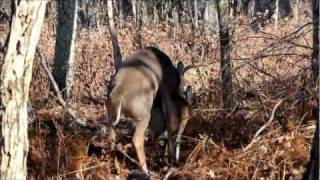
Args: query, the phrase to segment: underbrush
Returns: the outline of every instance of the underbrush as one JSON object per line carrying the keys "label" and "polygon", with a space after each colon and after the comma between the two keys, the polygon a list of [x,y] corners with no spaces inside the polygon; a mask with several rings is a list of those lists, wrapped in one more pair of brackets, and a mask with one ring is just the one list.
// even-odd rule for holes
{"label": "underbrush", "polygon": [[[172,179],[300,179],[308,159],[311,137],[315,128],[314,122],[318,108],[316,104],[316,94],[318,87],[311,86],[310,57],[312,45],[312,25],[307,25],[298,31],[296,29],[303,26],[287,21],[276,32],[269,26],[255,34],[244,25],[238,25],[234,34],[232,51],[233,85],[233,93],[237,107],[229,113],[222,108],[220,68],[218,38],[214,36],[194,35],[192,31],[176,27],[169,36],[169,27],[161,24],[143,29],[143,46],[155,45],[168,54],[176,64],[180,59],[186,64],[201,64],[201,67],[191,69],[186,74],[187,81],[193,88],[192,114],[183,137],[182,152],[182,160],[179,164],[161,163],[151,143],[147,142],[146,152],[150,166],[152,179],[162,179],[169,172]],[[30,99],[36,119],[30,126],[29,131],[30,147],[28,161],[28,178],[45,179],[61,177],[66,178],[95,179],[114,179],[114,165],[108,139],[92,139],[84,134],[82,129],[66,128],[67,118],[65,111],[58,104],[54,95],[50,90],[50,83],[37,57],[34,62]],[[89,31],[78,30],[74,71],[74,82],[70,104],[82,118],[95,123],[105,122],[106,107],[104,107],[106,96],[106,85],[114,68],[111,40],[106,27]],[[133,170],[139,168],[127,156],[135,157],[129,136],[124,133],[124,139],[121,143],[122,149],[118,154],[120,161],[121,177],[125,177]],[[124,58],[137,51],[134,40],[136,31],[130,24],[118,31],[121,51]],[[48,60],[50,68],[53,64],[55,39],[55,32],[48,24],[43,30],[39,44],[41,50]],[[276,109],[271,123],[255,140],[247,149],[255,134],[270,118],[275,105],[283,98],[284,102]],[[0,28],[0,36],[3,40],[8,29]],[[0,58],[1,65],[4,57],[1,53]],[[124,130],[129,129],[125,125]]]}

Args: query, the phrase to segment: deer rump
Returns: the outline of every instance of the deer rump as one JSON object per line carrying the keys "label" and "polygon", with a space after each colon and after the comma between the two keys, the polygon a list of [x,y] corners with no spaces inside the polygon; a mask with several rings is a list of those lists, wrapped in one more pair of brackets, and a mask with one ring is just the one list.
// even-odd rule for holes
{"label": "deer rump", "polygon": [[[111,92],[109,95],[109,99],[111,99],[111,104],[113,111],[111,112],[112,116],[112,120],[115,120],[114,125],[118,123],[122,115],[130,117],[139,114],[150,114],[152,107],[160,108],[162,113],[163,113],[164,119],[170,119],[169,114],[170,108],[174,105],[173,101],[179,94],[180,81],[181,81],[179,73],[167,55],[160,50],[154,47],[146,47],[137,54],[128,58],[124,61],[122,63],[118,71],[111,82]],[[141,109],[139,110],[132,110],[134,109]],[[137,119],[133,120],[137,122]]]}
{"label": "deer rump", "polygon": [[[179,92],[181,79],[179,73],[168,56],[157,48],[151,47],[145,48],[135,55],[130,57],[123,61],[112,81],[111,87],[112,89],[109,95],[110,109],[109,114],[114,126],[119,122],[122,116],[132,119],[135,126],[135,132],[132,140],[136,150],[138,158],[143,169],[147,172],[146,161],[144,150],[144,141],[145,133],[151,117],[152,109],[158,109],[157,112],[160,112],[160,116],[159,121],[164,129],[160,130],[161,132],[168,128],[168,137],[172,137],[179,127],[179,123],[177,120],[181,108],[177,106],[185,101],[179,98]],[[174,140],[170,139],[169,142],[169,149],[172,155],[175,153]],[[175,101],[178,97],[179,101]]]}

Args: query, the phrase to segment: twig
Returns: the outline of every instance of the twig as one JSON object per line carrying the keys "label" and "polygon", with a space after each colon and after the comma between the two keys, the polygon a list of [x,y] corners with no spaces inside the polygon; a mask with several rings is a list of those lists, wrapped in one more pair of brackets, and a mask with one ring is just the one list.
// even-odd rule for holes
{"label": "twig", "polygon": [[72,118],[75,122],[83,127],[93,127],[92,125],[86,122],[77,116],[76,112],[74,110],[67,106],[66,102],[63,99],[59,88],[57,84],[48,67],[47,62],[44,56],[41,52],[39,48],[36,49],[36,50],[40,57],[41,64],[47,74],[50,81],[56,94],[57,99],[60,104],[61,105],[65,108],[67,112]]}
{"label": "twig", "polygon": [[177,173],[177,169],[175,168],[170,168],[164,177],[163,180],[168,180],[171,175],[172,177],[172,175]]}
{"label": "twig", "polygon": [[117,145],[115,146],[117,151],[121,153],[133,163],[140,167],[141,167],[141,165],[138,161],[131,157],[125,152]]}
{"label": "twig", "polygon": [[237,111],[240,104],[241,103],[237,103],[236,106],[235,105],[227,115],[226,117],[228,118],[229,117]]}
{"label": "twig", "polygon": [[285,180],[286,174],[286,165],[284,165],[283,172],[282,180]]}
{"label": "twig", "polygon": [[274,107],[272,111],[272,113],[267,123],[266,123],[257,131],[252,140],[250,144],[245,147],[243,151],[245,151],[249,149],[255,142],[257,138],[263,130],[269,126],[273,120],[275,115],[275,113],[278,107],[282,104],[285,99],[284,97],[283,99],[282,99],[279,101],[277,103]]}
{"label": "twig", "polygon": [[202,141],[198,142],[198,143],[189,155],[186,160],[185,166],[189,164],[192,164],[196,158],[200,153],[201,149],[203,152],[204,147],[207,142],[208,138],[206,136]]}
{"label": "twig", "polygon": [[247,64],[257,71],[267,76],[271,77],[279,82],[280,81],[279,78],[276,77],[270,73],[267,72],[261,69],[260,69],[256,66],[250,63]]}
{"label": "twig", "polygon": [[140,167],[141,167],[140,163],[133,158],[129,156],[126,152],[123,151],[121,147],[117,144],[116,143],[115,132],[113,129],[112,133],[113,132],[111,136],[114,136],[110,139],[112,146],[112,151],[114,151],[114,150],[119,152],[121,153],[133,163]]}
{"label": "twig", "polygon": [[189,65],[185,67],[185,72],[186,72],[192,69],[197,68],[197,71],[199,71],[199,67],[206,67],[211,64],[206,63],[202,63],[200,64],[195,64]]}
{"label": "twig", "polygon": [[102,164],[95,165],[87,168],[81,169],[76,170],[68,173],[58,175],[58,177],[60,177],[70,175],[78,172],[82,172],[97,168],[102,166],[106,166],[108,164],[106,163],[100,163]]}
{"label": "twig", "polygon": [[226,111],[229,109],[221,109],[223,108],[219,109],[203,109],[200,108],[192,110],[195,112],[200,112],[198,111],[203,112],[213,112],[222,111]]}

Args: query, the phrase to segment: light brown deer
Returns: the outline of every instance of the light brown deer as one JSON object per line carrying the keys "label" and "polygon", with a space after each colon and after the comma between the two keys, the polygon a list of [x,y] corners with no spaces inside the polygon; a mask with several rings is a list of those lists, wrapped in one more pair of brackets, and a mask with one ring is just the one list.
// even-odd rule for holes
{"label": "light brown deer", "polygon": [[148,173],[144,148],[145,133],[150,121],[152,107],[160,108],[160,112],[163,117],[161,121],[164,121],[168,131],[169,145],[170,152],[174,154],[175,141],[173,139],[174,134],[180,126],[180,120],[184,111],[189,108],[181,108],[183,103],[187,101],[182,102],[183,96],[181,93],[183,90],[182,75],[181,71],[175,68],[168,56],[157,48],[149,47],[142,50],[135,55],[128,58],[123,62],[112,80],[111,91],[109,95],[109,119],[113,121],[113,126],[117,125],[123,116],[132,119],[135,126],[135,131],[132,140],[141,166],[145,173]]}

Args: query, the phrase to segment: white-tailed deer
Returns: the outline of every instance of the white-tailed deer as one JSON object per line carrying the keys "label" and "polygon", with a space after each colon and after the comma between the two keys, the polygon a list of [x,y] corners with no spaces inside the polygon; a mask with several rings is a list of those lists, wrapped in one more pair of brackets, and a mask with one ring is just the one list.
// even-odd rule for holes
{"label": "white-tailed deer", "polygon": [[[175,157],[176,161],[179,161],[180,144],[181,140],[181,136],[188,121],[190,115],[190,111],[189,107],[192,102],[192,91],[191,86],[186,86],[184,76],[185,72],[191,68],[191,65],[185,68],[181,60],[177,65],[176,71],[177,71],[179,75],[180,81],[178,92],[174,92],[171,96],[172,103],[167,106],[166,108],[162,108],[161,103],[161,99],[157,96],[152,107],[151,114],[151,118],[149,124],[149,128],[151,131],[153,143],[157,141],[159,136],[165,132],[166,132],[169,146],[169,150],[171,157]],[[169,116],[171,118],[165,118]]]}
{"label": "white-tailed deer", "polygon": [[191,86],[187,86],[189,87],[181,94],[172,96],[173,105],[167,108],[169,112],[168,113],[171,118],[166,120],[165,113],[162,109],[160,105],[155,101],[152,107],[151,114],[151,118],[149,124],[149,128],[151,132],[153,142],[157,142],[158,139],[161,134],[165,133],[167,137],[168,141],[170,156],[175,157],[176,161],[179,161],[179,157],[181,137],[187,123],[190,115],[191,93]]}
{"label": "white-tailed deer", "polygon": [[168,130],[169,148],[172,154],[174,154],[175,141],[173,140],[173,136],[179,128],[181,119],[186,116],[182,112],[188,111],[188,104],[183,98],[182,91],[186,88],[181,87],[183,84],[182,78],[184,70],[177,69],[172,63],[169,57],[157,48],[149,47],[142,50],[137,54],[126,59],[121,65],[111,82],[112,83],[111,87],[112,89],[109,95],[109,119],[113,122],[113,126],[117,125],[122,116],[132,119],[135,126],[135,131],[132,140],[142,169],[148,174],[144,145],[145,133],[151,117],[152,107],[159,108],[162,117],[158,118],[161,121],[165,121],[164,127]]}

